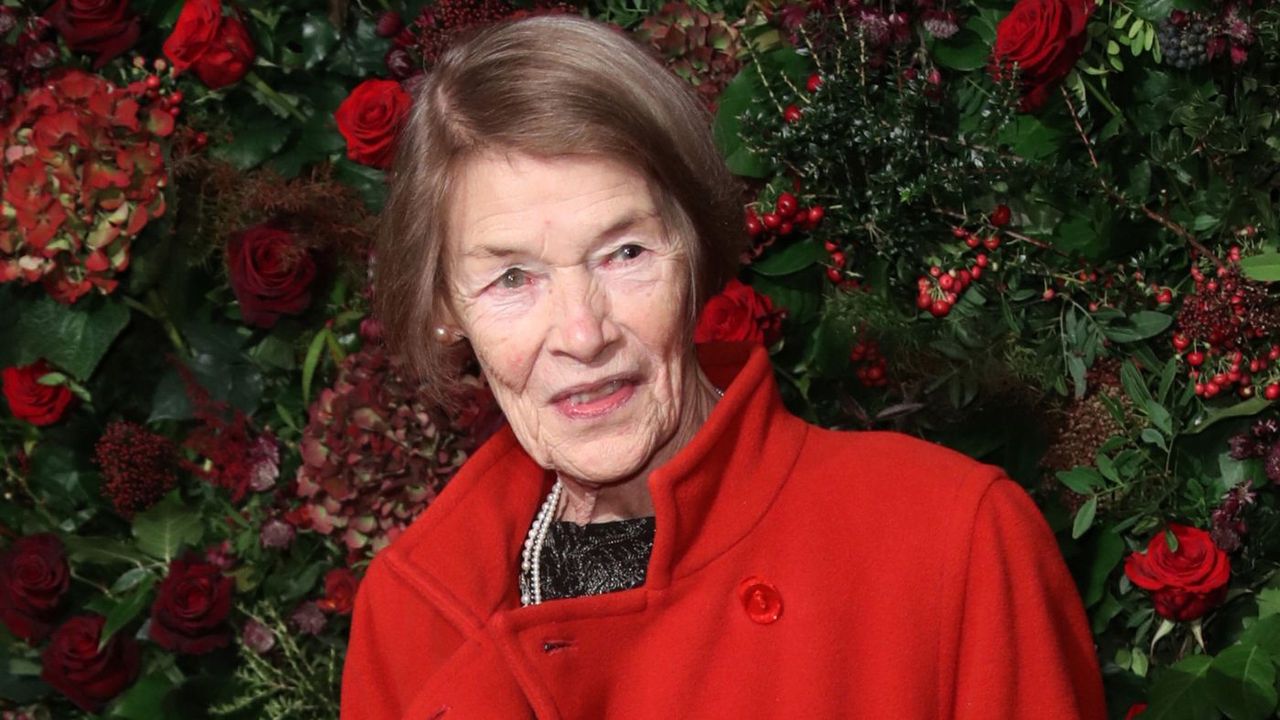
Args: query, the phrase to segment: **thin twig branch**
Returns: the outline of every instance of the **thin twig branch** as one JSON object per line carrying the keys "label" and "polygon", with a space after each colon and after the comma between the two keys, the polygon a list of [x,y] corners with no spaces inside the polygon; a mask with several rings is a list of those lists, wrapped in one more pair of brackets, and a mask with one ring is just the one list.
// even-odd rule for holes
{"label": "thin twig branch", "polygon": [[1226,266],[1218,256],[1197,240],[1194,235],[1184,227],[1167,216],[1152,209],[1143,203],[1134,203],[1110,186],[1100,171],[1100,165],[1088,135],[1081,123],[1075,107],[1066,88],[1060,86],[1060,90],[1072,118],[1074,125],[1088,152],[1091,163],[1097,174],[1099,185],[1110,198],[1122,205],[1140,210],[1149,218],[1185,241],[1202,255],[1212,260],[1218,268]]}

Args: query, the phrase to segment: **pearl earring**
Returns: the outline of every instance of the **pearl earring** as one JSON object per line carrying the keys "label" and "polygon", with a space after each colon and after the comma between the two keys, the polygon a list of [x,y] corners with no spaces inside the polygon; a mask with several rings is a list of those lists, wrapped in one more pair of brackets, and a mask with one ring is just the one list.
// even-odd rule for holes
{"label": "pearl earring", "polygon": [[449,344],[461,340],[463,336],[461,332],[457,330],[450,330],[443,325],[439,325],[434,328],[434,334],[436,341],[442,344]]}

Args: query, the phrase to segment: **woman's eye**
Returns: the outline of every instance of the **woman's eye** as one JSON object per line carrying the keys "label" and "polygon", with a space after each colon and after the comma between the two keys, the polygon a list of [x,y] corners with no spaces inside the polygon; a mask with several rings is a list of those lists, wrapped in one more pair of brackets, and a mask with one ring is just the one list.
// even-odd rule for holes
{"label": "woman's eye", "polygon": [[497,285],[504,289],[518,289],[528,284],[529,279],[526,272],[519,268],[510,268],[503,273],[497,281]]}
{"label": "woman's eye", "polygon": [[634,244],[626,244],[613,253],[613,259],[624,261],[629,261],[638,258],[645,252],[645,248]]}

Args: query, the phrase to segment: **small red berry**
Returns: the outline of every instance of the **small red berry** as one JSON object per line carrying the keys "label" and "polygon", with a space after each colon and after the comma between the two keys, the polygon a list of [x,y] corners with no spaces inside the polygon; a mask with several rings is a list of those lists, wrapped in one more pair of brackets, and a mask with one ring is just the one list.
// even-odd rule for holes
{"label": "small red berry", "polygon": [[970,234],[965,239],[966,245],[970,248],[977,248],[981,246],[982,242],[981,238],[976,235]]}
{"label": "small red berry", "polygon": [[759,219],[753,215],[747,217],[746,222],[746,227],[749,235],[754,236],[759,235],[764,229],[760,219]]}
{"label": "small red berry", "polygon": [[792,217],[798,208],[798,204],[794,194],[783,192],[777,199],[775,207],[778,214],[786,218]]}
{"label": "small red berry", "polygon": [[1197,351],[1193,351],[1186,356],[1186,359],[1189,365],[1193,367],[1198,367],[1202,365],[1204,361],[1204,353]]}
{"label": "small red berry", "polygon": [[838,268],[832,267],[828,267],[826,274],[828,278],[831,282],[838,283],[842,278],[841,272]]}
{"label": "small red berry", "polygon": [[999,237],[995,235],[990,235],[985,239],[983,243],[986,249],[992,251],[999,247],[1000,243]]}
{"label": "small red berry", "polygon": [[808,208],[808,222],[810,226],[816,226],[825,216],[825,210],[822,206],[816,205]]}
{"label": "small red berry", "polygon": [[952,228],[952,232],[954,237],[958,239],[966,238],[969,234],[967,230],[962,227],[957,226]]}
{"label": "small red berry", "polygon": [[824,250],[830,254],[838,250],[837,244],[829,240],[824,242]]}
{"label": "small red berry", "polygon": [[929,309],[931,314],[936,317],[943,317],[950,313],[951,305],[948,301],[940,299],[932,302]]}
{"label": "small red berry", "polygon": [[794,224],[789,221],[785,221],[781,223],[778,229],[778,233],[784,236],[789,235],[794,229]]}
{"label": "small red berry", "polygon": [[1046,288],[1042,296],[1044,300],[1048,301],[1053,299],[1056,295],[1054,288],[1050,287],[1051,288]]}
{"label": "small red berry", "polygon": [[1168,304],[1172,302],[1173,298],[1172,291],[1167,288],[1163,290],[1155,297],[1158,304]]}
{"label": "small red berry", "polygon": [[970,270],[971,279],[976,280],[980,279],[983,272],[983,268],[979,266],[973,266]]}
{"label": "small red berry", "polygon": [[1263,394],[1265,398],[1270,401],[1274,401],[1280,398],[1280,383],[1271,383],[1265,387]]}
{"label": "small red berry", "polygon": [[975,261],[978,267],[984,268],[988,265],[989,261],[988,256],[984,253],[978,253],[976,256]]}
{"label": "small red berry", "polygon": [[783,114],[784,120],[788,123],[796,123],[801,119],[802,113],[800,109],[795,105],[793,104],[786,107]]}
{"label": "small red berry", "polygon": [[762,217],[763,225],[770,230],[774,230],[778,229],[782,221],[779,215],[774,213],[765,213]]}
{"label": "small red berry", "polygon": [[1190,344],[1189,340],[1185,335],[1177,334],[1172,337],[1172,343],[1175,349],[1180,352],[1186,349]]}
{"label": "small red berry", "polygon": [[831,254],[831,259],[833,264],[838,267],[843,267],[846,261],[846,257],[844,253],[840,251],[837,251]]}
{"label": "small red berry", "polygon": [[159,88],[161,84],[161,81],[159,77],[155,75],[149,75],[145,80],[145,85],[148,90],[153,90]]}
{"label": "small red berry", "polygon": [[996,227],[1002,227],[1008,224],[1011,218],[1011,212],[1008,206],[1003,204],[998,204],[992,212],[989,219],[992,225]]}
{"label": "small red berry", "polygon": [[922,310],[928,310],[932,304],[932,300],[927,293],[920,293],[917,298],[917,307]]}
{"label": "small red berry", "polygon": [[942,270],[939,266],[935,265],[929,268],[929,273],[932,277],[937,278],[942,275]]}
{"label": "small red berry", "polygon": [[807,81],[806,86],[809,93],[816,93],[823,83],[823,81],[820,75],[816,73],[810,75]]}
{"label": "small red berry", "polygon": [[939,286],[944,290],[951,291],[955,286],[955,277],[944,273],[939,279]]}

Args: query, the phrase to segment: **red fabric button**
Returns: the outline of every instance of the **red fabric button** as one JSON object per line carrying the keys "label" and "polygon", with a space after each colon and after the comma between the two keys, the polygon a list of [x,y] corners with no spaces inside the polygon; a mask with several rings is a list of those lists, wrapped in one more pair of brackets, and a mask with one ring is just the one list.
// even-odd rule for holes
{"label": "red fabric button", "polygon": [[772,584],[757,577],[752,576],[742,581],[739,590],[739,596],[748,615],[755,622],[761,624],[769,624],[775,622],[780,617],[782,610],[782,601],[780,593]]}

